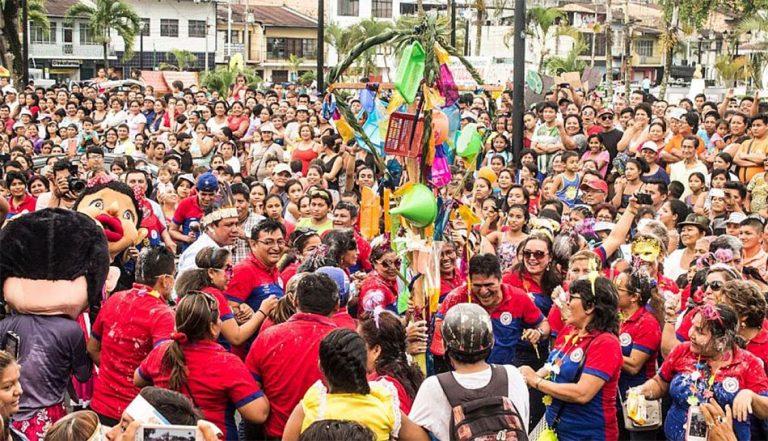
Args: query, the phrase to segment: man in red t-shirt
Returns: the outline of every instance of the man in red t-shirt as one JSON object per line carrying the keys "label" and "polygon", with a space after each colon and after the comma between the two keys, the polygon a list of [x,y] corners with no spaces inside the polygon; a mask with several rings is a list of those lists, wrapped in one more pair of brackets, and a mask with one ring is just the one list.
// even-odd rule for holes
{"label": "man in red t-shirt", "polygon": [[124,410],[139,392],[133,381],[134,372],[153,347],[169,338],[174,329],[174,314],[167,302],[173,290],[175,275],[175,256],[164,247],[150,248],[140,259],[137,265],[137,281],[130,290],[115,293],[104,304],[93,326],[92,337],[88,343],[88,352],[100,369],[96,379],[91,407],[98,414],[102,424],[109,426],[117,425]]}
{"label": "man in red t-shirt", "polygon": [[[260,333],[251,348],[245,361],[246,366],[260,384],[270,403],[270,414],[264,425],[265,434],[268,439],[281,438],[289,416],[311,385],[322,378],[318,364],[320,343],[324,336],[338,328],[332,318],[339,306],[339,293],[336,283],[326,274],[313,273],[305,275],[299,282],[296,290],[297,312],[287,322],[273,326]],[[251,428],[246,424],[246,439],[257,439]]]}

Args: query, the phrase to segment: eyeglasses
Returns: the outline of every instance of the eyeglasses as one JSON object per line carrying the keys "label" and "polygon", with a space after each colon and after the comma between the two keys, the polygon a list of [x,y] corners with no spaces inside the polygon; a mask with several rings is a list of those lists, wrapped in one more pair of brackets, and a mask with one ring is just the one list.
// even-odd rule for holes
{"label": "eyeglasses", "polygon": [[278,240],[260,240],[256,241],[264,245],[268,248],[271,248],[276,246],[283,247],[286,245],[286,241],[282,239]]}
{"label": "eyeglasses", "polygon": [[613,115],[603,115],[602,117],[601,115],[599,119],[602,121],[610,120],[613,119]]}
{"label": "eyeglasses", "polygon": [[720,281],[715,281],[711,282],[706,282],[702,285],[702,289],[705,291],[709,288],[714,292],[720,291],[723,287],[724,286],[724,282]]}
{"label": "eyeglasses", "polygon": [[581,300],[582,298],[581,296],[577,295],[570,295],[568,298],[567,303],[569,303],[575,299],[577,299]]}
{"label": "eyeglasses", "polygon": [[213,270],[216,271],[223,271],[228,278],[232,278],[234,272],[233,268],[235,267],[231,264],[227,264],[224,268],[218,268]]}
{"label": "eyeglasses", "polygon": [[536,260],[540,260],[547,256],[549,254],[548,253],[540,250],[532,251],[528,250],[524,250],[523,255],[524,259],[528,259],[533,258]]}
{"label": "eyeglasses", "polygon": [[396,269],[400,267],[402,263],[402,260],[398,258],[399,259],[391,260],[383,260],[378,263],[381,265],[386,269]]}

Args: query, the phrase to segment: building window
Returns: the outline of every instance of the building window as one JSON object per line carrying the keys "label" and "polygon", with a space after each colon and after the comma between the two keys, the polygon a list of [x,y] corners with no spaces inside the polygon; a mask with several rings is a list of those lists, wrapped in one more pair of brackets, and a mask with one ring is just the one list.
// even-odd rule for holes
{"label": "building window", "polygon": [[160,32],[161,37],[179,37],[178,29],[179,21],[176,19],[161,19],[161,23]]}
{"label": "building window", "polygon": [[267,51],[271,59],[286,59],[287,57],[285,53],[285,38],[268,38],[267,43]]}
{"label": "building window", "polygon": [[359,0],[338,0],[338,16],[359,16]]}
{"label": "building window", "polygon": [[101,44],[96,41],[95,36],[92,29],[90,25],[86,23],[79,23],[79,39],[80,45],[97,45]]}
{"label": "building window", "polygon": [[206,20],[188,20],[188,37],[193,38],[206,38]]}
{"label": "building window", "polygon": [[302,39],[302,57],[310,59],[316,59],[317,49],[317,39]]}
{"label": "building window", "polygon": [[392,0],[373,0],[372,7],[372,13],[373,17],[380,18],[391,18],[392,16],[393,4]]}
{"label": "building window", "polygon": [[141,18],[141,24],[142,28],[141,31],[141,35],[145,37],[149,37],[150,35],[150,24],[151,22],[149,18]]}
{"label": "building window", "polygon": [[33,44],[56,44],[57,22],[50,22],[50,31],[46,34],[43,29],[43,28],[35,24],[34,23],[30,24],[30,42]]}
{"label": "building window", "polygon": [[645,57],[653,57],[654,41],[652,40],[637,40],[637,51],[638,55]]}

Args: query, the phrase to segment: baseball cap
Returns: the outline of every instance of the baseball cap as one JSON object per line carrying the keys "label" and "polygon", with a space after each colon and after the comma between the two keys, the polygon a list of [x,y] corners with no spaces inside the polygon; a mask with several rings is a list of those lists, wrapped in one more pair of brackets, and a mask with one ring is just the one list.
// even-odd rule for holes
{"label": "baseball cap", "polygon": [[3,93],[8,94],[17,94],[17,92],[15,88],[11,86],[7,86],[2,89]]}
{"label": "baseball cap", "polygon": [[651,141],[646,141],[641,145],[640,150],[651,150],[656,153],[658,152],[659,148],[659,147],[655,142]]}
{"label": "baseball cap", "polygon": [[466,111],[461,114],[461,119],[469,119],[476,122],[477,120],[477,116],[473,113],[469,111]]}
{"label": "baseball cap", "polygon": [[739,224],[746,219],[747,219],[747,217],[744,213],[738,212],[732,212],[728,217],[726,221],[726,224]]}
{"label": "baseball cap", "polygon": [[198,191],[211,192],[216,192],[219,186],[217,177],[211,172],[207,172],[202,174],[198,178],[196,187]]}
{"label": "baseball cap", "polygon": [[595,223],[593,228],[595,232],[605,231],[609,231],[613,230],[616,226],[616,224],[611,222],[608,222],[600,221]]}
{"label": "baseball cap", "polygon": [[615,114],[613,110],[610,108],[603,108],[598,112],[597,117],[610,114],[610,115],[614,115]]}
{"label": "baseball cap", "polygon": [[265,123],[260,126],[259,129],[260,132],[270,132],[274,134],[278,133],[277,132],[274,127],[272,123]]}
{"label": "baseball cap", "polygon": [[604,180],[594,177],[590,179],[585,179],[582,183],[580,187],[582,189],[588,188],[600,191],[607,194],[608,192],[608,188],[607,184]]}
{"label": "baseball cap", "polygon": [[25,108],[20,111],[19,116],[26,115],[31,117],[32,115],[31,111],[30,110]]}
{"label": "baseball cap", "polygon": [[682,118],[687,112],[685,109],[681,108],[673,108],[668,112],[668,116],[672,119],[682,119]]}
{"label": "baseball cap", "polygon": [[273,174],[279,174],[285,172],[291,173],[292,175],[292,172],[290,168],[287,164],[281,163],[277,165],[276,165],[273,170]]}
{"label": "baseball cap", "polygon": [[335,282],[338,287],[339,292],[340,304],[345,305],[349,297],[350,285],[349,279],[345,272],[339,268],[335,267],[326,266],[317,269],[316,273],[326,274]]}
{"label": "baseball cap", "polygon": [[307,106],[302,104],[297,106],[296,109],[297,112],[301,111],[305,111],[308,112],[309,110]]}
{"label": "baseball cap", "polygon": [[151,95],[148,95],[144,97],[144,101],[148,101],[155,102],[155,97]]}
{"label": "baseball cap", "polygon": [[225,164],[216,168],[217,172],[231,175],[235,175],[234,174],[233,168],[229,165]]}

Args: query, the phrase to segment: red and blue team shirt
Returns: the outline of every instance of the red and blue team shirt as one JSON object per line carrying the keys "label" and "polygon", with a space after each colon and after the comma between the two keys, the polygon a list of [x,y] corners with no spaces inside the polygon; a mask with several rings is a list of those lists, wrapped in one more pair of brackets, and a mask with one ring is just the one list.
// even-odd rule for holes
{"label": "red and blue team shirt", "polygon": [[[264,394],[241,360],[213,341],[199,341],[182,345],[187,369],[187,386],[178,391],[191,399],[196,407],[200,408],[205,419],[215,424],[224,434],[226,440],[238,440],[238,435],[234,415],[234,411],[264,396]],[[155,348],[140,365],[138,372],[141,377],[158,387],[169,389],[170,370],[162,369],[162,359],[172,342],[168,341]]]}
{"label": "red and blue team shirt", "polygon": [[[205,213],[199,204],[198,196],[194,194],[180,201],[175,211],[172,219],[173,223],[181,227],[181,232],[186,235],[190,233],[190,224],[193,222],[199,222]],[[181,243],[182,248],[181,251],[186,248],[187,244]]]}
{"label": "red and blue team shirt", "polygon": [[745,349],[757,357],[762,363],[765,370],[768,376],[768,321],[764,321],[760,330],[752,339],[748,341]]}
{"label": "red and blue team shirt", "polygon": [[281,438],[288,419],[295,406],[299,403],[310,386],[322,378],[318,363],[320,342],[328,333],[338,328],[332,319],[315,314],[297,312],[287,322],[272,326],[260,332],[247,355],[245,365],[262,388],[270,403],[270,413],[264,425],[267,438]]}
{"label": "red and blue team shirt", "polygon": [[452,291],[458,287],[466,283],[466,276],[462,276],[461,272],[457,269],[455,269],[452,277],[448,278],[442,275],[441,276],[441,284],[440,288],[439,305],[444,301],[446,296]]}
{"label": "red and blue team shirt", "polygon": [[634,349],[649,355],[644,365],[637,374],[631,374],[622,370],[619,382],[619,387],[622,397],[626,396],[626,392],[629,388],[642,385],[647,380],[656,374],[656,359],[661,345],[661,328],[655,317],[645,308],[641,307],[630,317],[623,322],[620,327],[619,340],[623,356],[629,357]]}
{"label": "red and blue team shirt", "polygon": [[126,407],[140,391],[133,383],[133,374],[147,354],[158,344],[168,339],[175,327],[173,310],[159,294],[154,294],[151,287],[134,283],[133,289],[115,293],[106,300],[92,328],[92,337],[100,341],[101,347],[99,374],[96,378],[91,406],[93,410],[107,417],[119,420]]}
{"label": "red and blue team shirt", "polygon": [[33,196],[27,193],[23,201],[19,205],[15,205],[13,197],[8,198],[9,211],[6,216],[6,219],[9,219],[14,216],[21,213],[25,210],[30,213],[35,212],[37,199]]}
{"label": "red and blue team shirt", "polygon": [[[521,340],[523,330],[536,327],[544,320],[544,316],[531,299],[521,290],[503,283],[500,287],[504,299],[493,311],[489,311],[493,327],[494,345],[487,361],[496,364],[514,364],[516,360],[516,354],[519,349],[526,346],[530,349],[530,343]],[[456,289],[449,294],[441,305],[436,315],[435,335],[433,340],[440,340],[436,343],[443,347],[442,336],[439,330],[446,313],[454,306],[463,303],[469,303],[469,297],[466,285]]]}
{"label": "red and blue team shirt", "polygon": [[[225,293],[217,288],[212,286],[208,286],[200,290],[212,295],[218,301],[219,317],[222,323],[228,320],[234,320],[235,316],[230,307]],[[227,350],[231,351],[231,345],[221,332],[217,341]]]}
{"label": "red and blue team shirt", "polygon": [[[697,390],[696,396],[700,403],[713,397],[723,409],[727,405],[733,406],[733,401],[740,390],[747,389],[764,396],[768,395],[768,380],[760,360],[754,355],[735,345],[728,364],[721,367],[714,372],[714,380],[709,387],[712,374],[704,358],[692,351],[690,342],[685,342],[675,347],[665,360],[659,371],[659,377],[669,384],[669,394],[672,399],[672,405],[666,416],[664,427],[666,438],[672,441],[684,441],[686,437],[684,425],[686,425],[692,388]],[[733,427],[737,440],[750,440],[750,422],[739,422],[733,419]]]}
{"label": "red and blue team shirt", "polygon": [[548,315],[553,304],[553,302],[549,294],[543,292],[543,289],[538,282],[533,279],[527,272],[527,271],[522,274],[518,271],[509,271],[503,275],[502,280],[503,284],[508,284],[516,288],[523,290],[523,292],[529,295],[542,314]]}
{"label": "red and blue team shirt", "polygon": [[569,403],[563,413],[558,410],[567,403],[555,398],[546,411],[547,423],[552,426],[556,415],[560,412],[560,421],[557,427],[557,436],[560,441],[581,440],[599,440],[614,441],[618,439],[618,430],[616,402],[618,382],[623,362],[618,338],[611,333],[594,331],[581,338],[577,337],[579,331],[569,324],[558,337],[548,359],[549,363],[557,364],[557,360],[561,360],[559,373],[551,380],[558,384],[578,382],[576,376],[579,365],[583,362],[582,375],[592,375],[606,382],[588,403],[582,405]]}
{"label": "red and blue team shirt", "polygon": [[[251,253],[246,259],[235,266],[232,278],[227,286],[226,295],[227,300],[238,303],[247,303],[255,313],[260,307],[263,301],[271,295],[282,298],[284,294],[283,283],[279,272],[276,267],[269,268]],[[244,353],[246,353],[255,336],[246,341]]]}

